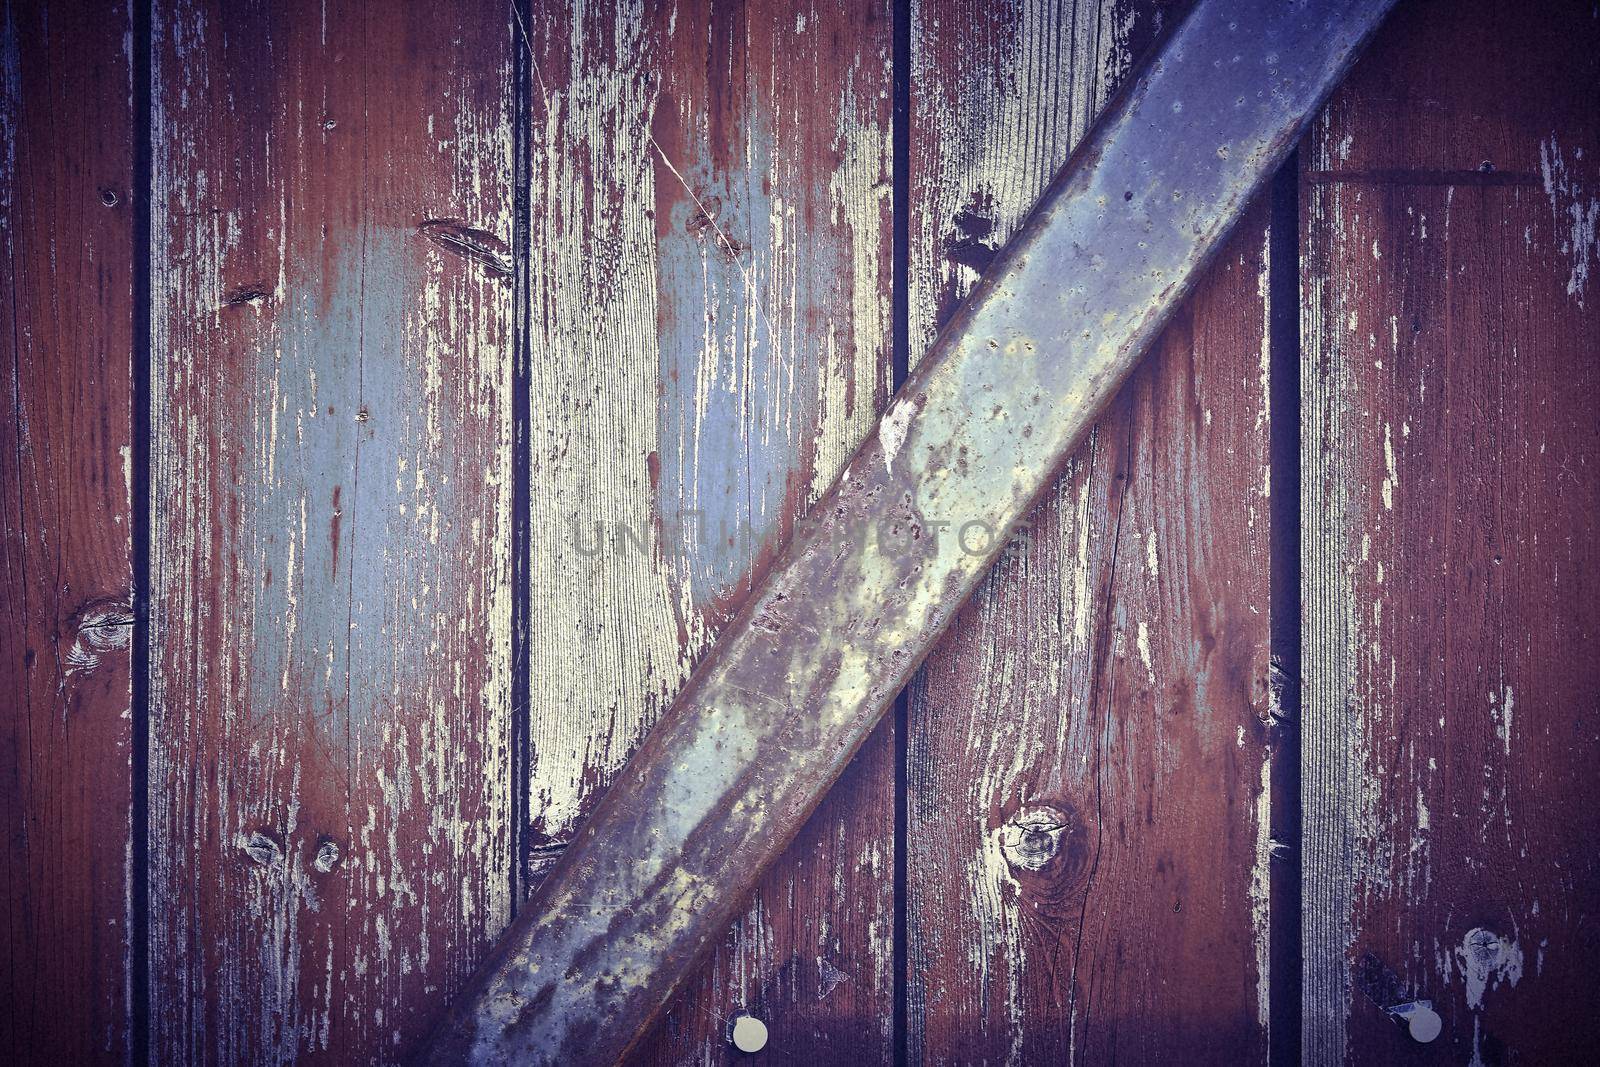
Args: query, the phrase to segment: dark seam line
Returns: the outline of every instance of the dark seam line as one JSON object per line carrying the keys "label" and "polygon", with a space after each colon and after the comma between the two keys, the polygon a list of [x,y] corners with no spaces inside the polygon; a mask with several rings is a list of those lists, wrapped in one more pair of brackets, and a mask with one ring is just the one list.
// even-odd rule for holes
{"label": "dark seam line", "polygon": [[530,780],[530,610],[531,539],[529,527],[531,351],[531,156],[532,56],[518,36],[518,26],[532,23],[531,0],[515,0],[517,5],[509,31],[514,61],[513,135],[514,161],[513,254],[514,258],[512,420],[513,426],[511,610],[511,813],[509,878],[511,915],[515,917],[527,882],[527,792]]}
{"label": "dark seam line", "polygon": [[[893,9],[892,208],[892,377],[895,392],[906,380],[909,373],[909,205],[911,13],[910,0],[895,0]],[[894,841],[892,965],[893,981],[892,1059],[902,1067],[908,1063],[909,1047],[908,901],[908,767],[909,685],[896,696],[894,707]]]}
{"label": "dark seam line", "polygon": [[1283,1067],[1300,1064],[1302,1041],[1302,930],[1300,715],[1301,628],[1300,429],[1300,322],[1299,151],[1291,154],[1271,183],[1268,277],[1270,554],[1270,694],[1273,722],[1268,734],[1271,756],[1268,989],[1269,1063]]}
{"label": "dark seam line", "polygon": [[1504,172],[1493,170],[1444,170],[1440,171],[1397,169],[1357,170],[1348,172],[1334,171],[1307,171],[1304,176],[1306,183],[1316,185],[1354,184],[1371,185],[1416,186],[1541,186],[1544,180],[1538,175],[1520,172]]}
{"label": "dark seam line", "polygon": [[132,305],[130,428],[133,645],[131,657],[130,834],[130,900],[129,1053],[135,1067],[150,1064],[149,877],[149,767],[151,716],[149,687],[152,653],[150,631],[153,381],[152,376],[152,198],[153,137],[151,1],[131,5],[133,38],[131,59],[133,147],[132,170],[132,261],[130,274]]}

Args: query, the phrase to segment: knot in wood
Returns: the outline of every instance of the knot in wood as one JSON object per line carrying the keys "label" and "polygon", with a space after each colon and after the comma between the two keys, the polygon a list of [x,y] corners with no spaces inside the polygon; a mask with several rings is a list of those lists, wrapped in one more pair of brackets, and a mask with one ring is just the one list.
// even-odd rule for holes
{"label": "knot in wood", "polygon": [[1055,805],[1027,805],[1014,814],[999,830],[1000,846],[1007,863],[1014,871],[1041,872],[1051,865],[1062,852],[1076,821],[1070,813]]}
{"label": "knot in wood", "polygon": [[86,605],[80,610],[72,627],[73,638],[65,654],[65,674],[70,675],[92,670],[100,665],[103,656],[108,653],[125,651],[130,647],[134,618],[131,607],[123,600],[115,598],[102,598]]}
{"label": "knot in wood", "polygon": [[1495,932],[1482,928],[1475,928],[1468,933],[1464,939],[1464,947],[1469,965],[1488,971],[1499,964],[1503,946],[1503,940]]}
{"label": "knot in wood", "polygon": [[281,865],[283,858],[283,848],[271,835],[257,830],[246,837],[241,837],[239,845],[249,858],[260,866],[269,868]]}
{"label": "knot in wood", "polygon": [[134,619],[131,608],[122,602],[95,605],[85,610],[79,621],[78,637],[86,647],[96,652],[105,652],[126,649],[130,644]]}
{"label": "knot in wood", "polygon": [[314,868],[319,872],[325,874],[332,872],[339,862],[342,856],[342,851],[337,843],[331,839],[323,838],[319,843],[313,863]]}

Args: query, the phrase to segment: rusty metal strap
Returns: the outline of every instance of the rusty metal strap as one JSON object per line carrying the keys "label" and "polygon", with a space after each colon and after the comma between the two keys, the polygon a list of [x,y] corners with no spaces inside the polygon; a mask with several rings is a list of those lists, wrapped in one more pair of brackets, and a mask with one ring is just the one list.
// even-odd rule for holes
{"label": "rusty metal strap", "polygon": [[1004,536],[961,539],[942,524],[976,522],[1003,532],[1018,522],[1156,335],[1199,271],[1387,11],[1393,0],[1199,0],[1100,120],[911,378],[766,580],[627,766],[451,1014],[425,1056],[430,1063],[614,1063],[634,1045],[707,944],[725,933],[761,874],[792,838],[1000,550]]}

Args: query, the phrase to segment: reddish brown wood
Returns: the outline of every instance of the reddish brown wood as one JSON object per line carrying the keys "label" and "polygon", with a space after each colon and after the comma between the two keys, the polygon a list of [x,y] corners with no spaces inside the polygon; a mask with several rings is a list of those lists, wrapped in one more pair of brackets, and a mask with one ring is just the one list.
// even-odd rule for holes
{"label": "reddish brown wood", "polygon": [[[886,6],[693,5],[571,15],[532,4],[530,315],[531,708],[527,826],[512,827],[511,723],[513,50],[523,45],[508,6],[260,7],[175,1],[155,4],[152,878],[152,1060],[390,1062],[407,1052],[509,914],[513,863],[534,880],[750,588],[751,577],[869,426],[889,388],[891,20]],[[1311,1062],[1579,1061],[1599,1042],[1590,984],[1600,892],[1588,778],[1600,745],[1595,533],[1600,274],[1600,32],[1587,6],[1419,2],[1405,6],[1305,144],[1304,158],[1305,1048]],[[1261,1060],[1265,1047],[1267,516],[1265,213],[1259,206],[911,691],[908,782],[908,1050],[915,1061]],[[0,195],[7,347],[0,788],[13,861],[3,894],[0,1057],[17,1062],[118,1062],[129,1056],[132,107],[128,10],[33,4],[5,10]],[[974,281],[1170,8],[1141,0],[1029,6],[919,0],[912,10],[911,298],[913,356]],[[647,1062],[721,1061],[731,1013],[750,1009],[772,1027],[768,1058],[885,1062],[893,1045],[891,723],[870,741],[642,1055]],[[1444,1015],[1444,1036],[1424,1049],[1383,1016],[1351,969],[1368,952]],[[582,553],[570,516],[633,528],[646,548]],[[696,509],[712,520],[706,535],[673,537]]]}
{"label": "reddish brown wood", "polygon": [[7,849],[0,909],[0,1058],[9,1063],[118,1063],[128,1058],[131,687],[130,407],[132,334],[132,102],[126,40],[132,21],[126,4],[97,9],[70,3],[7,4],[0,36],[0,293],[0,341],[6,356],[0,395],[0,518],[4,559],[0,577],[0,802]]}
{"label": "reddish brown wood", "polygon": [[512,400],[513,46],[511,11],[504,3],[244,5],[176,0],[153,9],[153,448],[151,836],[151,1061],[388,1063],[407,1053],[509,917]]}
{"label": "reddish brown wood", "polygon": [[[909,1046],[913,1062],[1245,1062],[1266,1057],[1268,658],[1267,210],[1260,203],[1032,519],[1030,537],[1010,551],[912,685],[909,719]],[[1029,206],[1164,13],[1148,5],[1062,5],[1024,12],[925,2],[914,7],[911,201],[913,350],[924,344]]]}
{"label": "reddish brown wood", "polygon": [[[1594,768],[1600,752],[1600,591],[1596,590],[1600,380],[1600,281],[1595,276],[1600,195],[1600,27],[1589,4],[1542,4],[1536,12],[1485,2],[1428,2],[1404,5],[1329,107],[1302,151],[1304,270],[1305,1050],[1314,1062],[1587,1063],[1600,1040],[1593,974],[1600,952]],[[1387,1020],[1351,970],[1369,952],[1394,974],[1403,993],[1433,1000],[1445,1032],[1425,1049]]]}
{"label": "reddish brown wood", "polygon": [[[528,30],[536,65],[533,105],[531,591],[529,882],[562,846],[750,589],[753,575],[867,432],[889,391],[891,286],[890,8],[885,4],[717,3],[587,11],[581,20],[553,5],[536,5]],[[732,1054],[727,1026],[741,1009],[765,1019],[772,1039],[765,1057],[882,1062],[889,1057],[892,1024],[893,742],[887,727],[870,741],[639,1056],[641,1062],[716,1062]]]}

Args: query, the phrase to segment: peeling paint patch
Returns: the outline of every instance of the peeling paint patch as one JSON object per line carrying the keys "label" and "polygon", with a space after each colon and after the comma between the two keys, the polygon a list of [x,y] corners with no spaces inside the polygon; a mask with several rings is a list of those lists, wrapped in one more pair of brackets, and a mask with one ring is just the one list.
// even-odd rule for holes
{"label": "peeling paint patch", "polygon": [[1509,756],[1511,751],[1512,729],[1515,697],[1513,688],[1507,685],[1500,693],[1490,692],[1489,697],[1490,713],[1497,736],[1502,743],[1505,755]]}
{"label": "peeling paint patch", "polygon": [[1385,510],[1392,511],[1394,504],[1394,493],[1400,482],[1392,438],[1391,425],[1386,422],[1384,426],[1384,435],[1383,448],[1386,473],[1381,485],[1381,493]]}
{"label": "peeling paint patch", "polygon": [[[1569,258],[1571,266],[1566,288],[1567,294],[1583,306],[1592,266],[1600,259],[1600,241],[1597,237],[1597,229],[1600,225],[1600,198],[1587,193],[1569,170],[1561,149],[1553,136],[1540,141],[1540,167],[1543,189],[1548,199],[1559,241],[1559,251]],[[1579,159],[1583,158],[1581,149],[1574,154]]]}
{"label": "peeling paint patch", "polygon": [[909,426],[910,420],[915,416],[917,409],[916,401],[908,396],[896,401],[882,419],[879,432],[879,438],[883,453],[885,470],[892,471],[893,464],[904,442]]}

